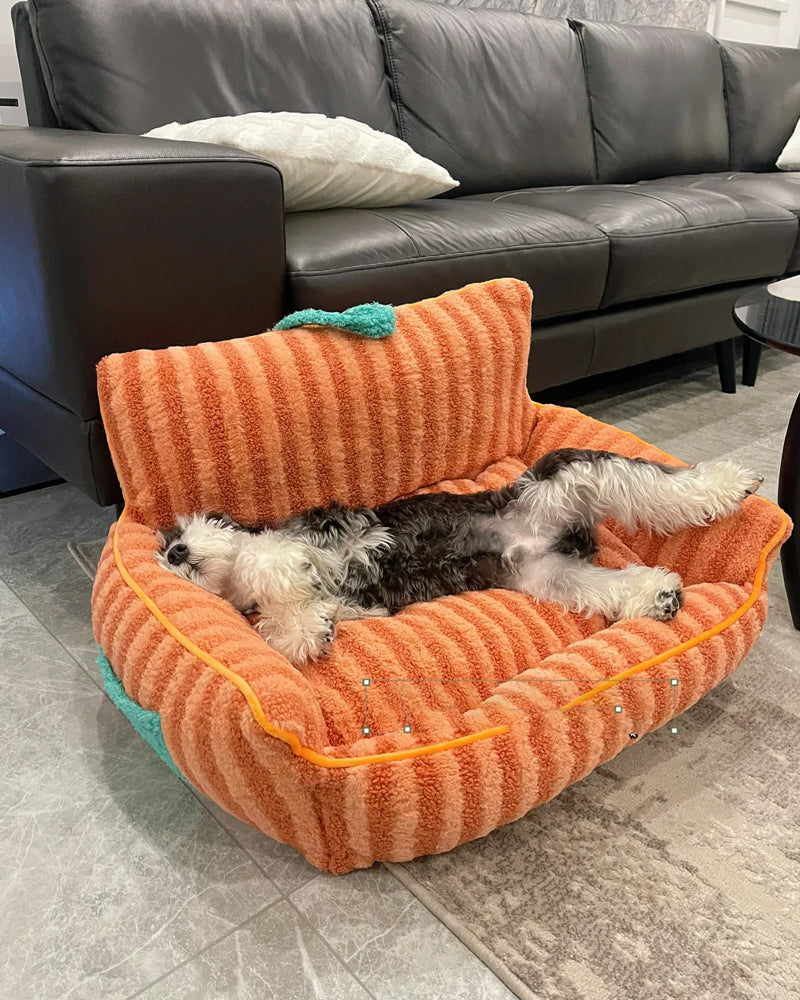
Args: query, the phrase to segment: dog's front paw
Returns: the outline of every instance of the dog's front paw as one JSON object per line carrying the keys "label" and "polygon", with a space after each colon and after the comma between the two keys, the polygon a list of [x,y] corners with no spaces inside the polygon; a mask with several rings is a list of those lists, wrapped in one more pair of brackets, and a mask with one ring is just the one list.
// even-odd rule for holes
{"label": "dog's front paw", "polygon": [[270,646],[290,661],[295,667],[301,667],[327,655],[336,634],[336,626],[331,613],[322,614],[311,608],[303,617],[294,620],[289,627],[282,623],[276,623],[274,619],[262,618],[255,624],[256,629]]}
{"label": "dog's front paw", "polygon": [[313,628],[309,628],[293,637],[289,658],[295,666],[301,666],[310,662],[315,662],[328,656],[336,634],[336,627],[334,621],[328,617],[315,624]]}
{"label": "dog's front paw", "polygon": [[647,617],[659,621],[668,621],[673,619],[681,608],[684,598],[681,579],[679,575],[662,567],[644,568],[623,603],[619,615],[620,619]]}
{"label": "dog's front paw", "polygon": [[316,645],[316,651],[309,655],[313,659],[327,656],[330,651],[330,647],[335,638],[336,632],[336,622],[332,619],[326,619]]}
{"label": "dog's front paw", "polygon": [[757,491],[763,482],[763,477],[755,472],[732,461],[727,460],[712,462],[701,462],[694,469],[699,475],[699,483],[704,495],[704,512],[709,522],[729,516],[738,510],[743,500]]}

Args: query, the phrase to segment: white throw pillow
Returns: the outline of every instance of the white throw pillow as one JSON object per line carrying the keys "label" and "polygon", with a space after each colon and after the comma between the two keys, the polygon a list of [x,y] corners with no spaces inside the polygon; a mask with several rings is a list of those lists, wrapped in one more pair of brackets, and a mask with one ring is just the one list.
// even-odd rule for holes
{"label": "white throw pillow", "polygon": [[329,118],[324,115],[287,112],[257,112],[240,115],[208,119],[185,124],[173,123],[151,130],[145,136],[181,140],[200,141],[234,147],[262,157],[274,163],[283,174],[286,211],[315,210],[338,207],[378,207],[402,204],[439,194],[459,185],[444,168],[418,154],[400,138],[374,130],[363,123],[343,117]]}
{"label": "white throw pillow", "polygon": [[800,170],[800,122],[799,120],[792,134],[780,154],[776,162],[778,169],[786,171],[793,171]]}

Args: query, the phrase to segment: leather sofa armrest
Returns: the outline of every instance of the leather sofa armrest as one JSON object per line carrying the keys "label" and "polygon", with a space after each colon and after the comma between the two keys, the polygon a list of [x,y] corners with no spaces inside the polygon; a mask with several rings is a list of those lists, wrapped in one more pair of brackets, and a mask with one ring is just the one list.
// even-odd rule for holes
{"label": "leather sofa armrest", "polygon": [[35,128],[1,128],[0,133],[0,367],[84,420],[99,416],[94,367],[103,355],[135,348],[158,348],[254,334],[273,325],[284,312],[285,264],[282,178],[277,168],[264,160],[224,146],[121,135]]}

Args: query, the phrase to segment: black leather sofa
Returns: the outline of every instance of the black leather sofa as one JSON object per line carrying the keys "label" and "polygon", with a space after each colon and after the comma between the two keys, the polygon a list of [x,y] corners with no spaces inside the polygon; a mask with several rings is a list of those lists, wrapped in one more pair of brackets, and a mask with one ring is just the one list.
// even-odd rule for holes
{"label": "black leather sofa", "polygon": [[[800,52],[719,42],[703,33],[545,19],[513,11],[464,8],[411,0],[28,0],[12,10],[31,129],[0,129],[0,426],[71,482],[105,505],[119,498],[95,395],[94,364],[107,352],[242,336],[268,327],[290,309],[309,305],[337,309],[371,299],[399,303],[504,274],[528,280],[535,293],[530,389],[534,391],[715,342],[727,383],[732,377],[732,301],[750,284],[799,269],[800,174],[778,174],[773,163],[800,115]],[[419,152],[446,166],[462,185],[450,196],[383,210],[348,209],[283,215],[281,174],[264,160],[222,147],[136,137],[156,125],[255,110],[297,110],[348,116],[403,137]]]}

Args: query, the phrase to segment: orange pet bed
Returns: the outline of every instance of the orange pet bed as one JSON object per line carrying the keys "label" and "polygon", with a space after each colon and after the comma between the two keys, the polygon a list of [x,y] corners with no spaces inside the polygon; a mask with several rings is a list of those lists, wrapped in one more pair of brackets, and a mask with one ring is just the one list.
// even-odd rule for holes
{"label": "orange pet bed", "polygon": [[600,563],[612,567],[634,562],[671,567],[683,576],[686,602],[674,621],[585,619],[508,590],[475,592],[412,606],[394,617],[341,623],[329,657],[298,671],[269,647],[233,607],[158,566],[156,528],[171,524],[177,514],[205,509],[226,511],[241,522],[271,521],[331,499],[370,506],[426,489],[468,492],[503,486],[550,449],[572,445],[677,463],[649,444],[573,410],[532,403],[526,391],[531,295],[525,283],[501,278],[396,309],[396,334],[374,341],[331,329],[305,328],[198,346],[109,356],[98,366],[100,404],[127,506],[103,552],[93,594],[93,628],[104,653],[108,691],[146,737],[187,780],[231,813],[299,851],[320,869],[336,872],[448,850],[516,819],[584,776],[642,735],[669,722],[730,673],[750,650],[766,618],[766,575],[791,527],[777,506],[754,495],[730,519],[663,538],[609,523],[600,530]]}

